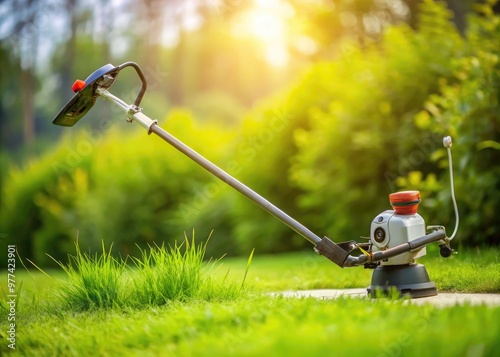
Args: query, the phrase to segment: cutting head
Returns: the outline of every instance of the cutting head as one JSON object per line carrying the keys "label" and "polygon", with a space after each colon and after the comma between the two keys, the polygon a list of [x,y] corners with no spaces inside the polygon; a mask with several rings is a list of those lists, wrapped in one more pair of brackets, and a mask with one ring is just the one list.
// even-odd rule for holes
{"label": "cutting head", "polygon": [[[119,67],[116,67],[111,64],[107,64],[92,73],[85,81],[77,80],[73,86],[73,89],[76,93],[57,115],[53,121],[53,124],[64,126],[72,126],[78,122],[93,106],[97,98],[96,89],[98,85],[106,86],[109,87],[116,77],[119,71]],[[104,79],[104,81],[99,80]]]}

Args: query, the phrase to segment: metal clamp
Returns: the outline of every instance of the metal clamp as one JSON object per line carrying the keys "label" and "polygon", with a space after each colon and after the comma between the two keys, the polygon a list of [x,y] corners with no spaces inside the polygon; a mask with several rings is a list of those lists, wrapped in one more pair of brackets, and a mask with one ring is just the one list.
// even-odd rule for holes
{"label": "metal clamp", "polygon": [[142,108],[139,107],[135,105],[131,105],[127,113],[127,115],[130,120],[130,122],[134,120],[139,124],[146,129],[147,129],[148,135],[150,135],[152,131],[152,126],[158,124],[158,121],[150,118],[144,114],[142,112]]}

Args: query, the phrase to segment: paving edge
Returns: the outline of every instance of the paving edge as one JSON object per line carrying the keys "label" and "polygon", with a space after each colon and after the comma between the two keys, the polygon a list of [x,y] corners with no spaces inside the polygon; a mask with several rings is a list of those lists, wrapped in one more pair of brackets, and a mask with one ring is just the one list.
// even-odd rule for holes
{"label": "paving edge", "polygon": [[[412,299],[406,300],[410,303],[419,305],[430,304],[441,307],[469,304],[470,305],[500,306],[500,294],[465,293],[440,292],[435,296]],[[289,297],[312,297],[320,299],[335,299],[341,297],[367,297],[366,289],[360,288],[354,289],[326,289],[304,290],[290,290],[272,293],[270,295]]]}

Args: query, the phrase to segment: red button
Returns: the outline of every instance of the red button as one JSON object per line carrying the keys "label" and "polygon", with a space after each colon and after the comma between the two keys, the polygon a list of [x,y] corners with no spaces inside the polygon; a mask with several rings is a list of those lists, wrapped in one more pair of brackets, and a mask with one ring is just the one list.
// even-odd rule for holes
{"label": "red button", "polygon": [[72,87],[73,92],[76,92],[74,93],[81,91],[86,85],[85,81],[79,79],[75,81]]}

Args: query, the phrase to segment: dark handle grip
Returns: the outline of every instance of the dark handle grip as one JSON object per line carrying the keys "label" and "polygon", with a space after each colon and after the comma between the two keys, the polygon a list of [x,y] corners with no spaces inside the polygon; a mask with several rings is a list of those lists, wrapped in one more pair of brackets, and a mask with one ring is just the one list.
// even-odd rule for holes
{"label": "dark handle grip", "polygon": [[118,71],[126,67],[133,67],[141,80],[142,86],[134,102],[135,107],[139,107],[147,88],[147,82],[145,77],[142,71],[138,65],[134,62],[126,62],[118,66]]}

